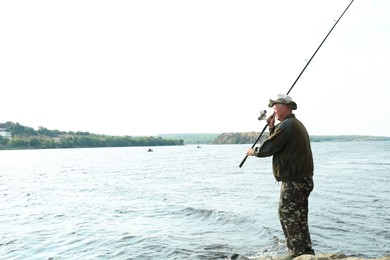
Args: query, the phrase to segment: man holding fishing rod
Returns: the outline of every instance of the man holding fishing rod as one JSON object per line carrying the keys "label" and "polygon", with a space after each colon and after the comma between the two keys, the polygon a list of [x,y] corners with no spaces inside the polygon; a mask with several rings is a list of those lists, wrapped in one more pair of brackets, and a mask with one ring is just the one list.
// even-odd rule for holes
{"label": "man holding fishing rod", "polygon": [[[309,136],[303,124],[293,115],[293,110],[297,109],[297,105],[289,95],[280,94],[274,99],[270,99],[269,106],[273,108],[275,114],[267,118],[267,123],[269,127],[269,138],[259,147],[247,149],[247,156],[266,157],[273,156],[273,173],[276,180],[282,182],[280,192],[279,211],[278,211],[281,224],[284,233],[289,254],[285,259],[290,259],[305,254],[309,254],[314,255],[308,225],[308,198],[314,186],[312,177],[314,169],[314,165]],[[275,120],[281,121],[275,126]]]}
{"label": "man holding fishing rod", "polygon": [[[248,149],[246,156],[238,167],[242,167],[245,161],[248,156],[266,157],[273,156],[273,173],[276,180],[282,182],[280,193],[279,210],[279,217],[286,240],[289,255],[283,259],[290,259],[305,254],[309,254],[314,255],[308,225],[308,198],[314,186],[313,181],[313,177],[314,165],[309,136],[304,126],[295,116],[292,111],[297,109],[297,105],[288,95],[323,44],[353,2],[355,0],[351,0],[349,4],[313,54],[288,91],[286,95],[280,94],[274,99],[270,99],[269,106],[273,108],[274,112],[272,116],[267,118],[267,124],[251,148]],[[267,127],[269,127],[269,138],[259,147],[254,147]],[[275,126],[275,120],[281,121]]]}

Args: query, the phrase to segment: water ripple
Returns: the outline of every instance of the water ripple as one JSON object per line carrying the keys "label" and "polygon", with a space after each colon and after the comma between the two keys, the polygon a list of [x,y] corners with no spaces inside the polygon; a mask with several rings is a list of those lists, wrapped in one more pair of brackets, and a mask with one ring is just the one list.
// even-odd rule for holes
{"label": "water ripple", "polygon": [[[247,147],[243,145],[205,146],[200,149],[192,146],[155,148],[153,154],[145,152],[145,148],[122,148],[14,151],[2,151],[0,186],[0,257],[7,259],[219,259],[235,253],[250,257],[281,254],[285,253],[284,239],[277,216],[279,189],[272,176],[270,158],[248,160],[244,168],[238,169],[238,163]],[[310,208],[309,221],[314,248],[318,252],[339,252],[367,257],[379,257],[389,253],[390,228],[389,187],[390,183],[389,166],[390,142],[363,143],[350,143],[313,143],[316,167],[315,188],[310,198]]]}

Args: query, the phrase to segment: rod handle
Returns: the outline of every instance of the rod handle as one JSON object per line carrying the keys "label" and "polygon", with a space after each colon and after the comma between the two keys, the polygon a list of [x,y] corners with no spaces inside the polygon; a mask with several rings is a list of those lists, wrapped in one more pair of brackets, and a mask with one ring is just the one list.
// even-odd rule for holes
{"label": "rod handle", "polygon": [[[261,137],[268,126],[268,124],[266,124],[263,129],[259,136],[258,136],[256,140],[253,144],[251,148],[254,148],[259,140],[260,140]],[[245,162],[248,157],[248,155],[246,155],[242,161],[239,166],[241,168]],[[274,115],[275,114],[271,115],[274,116]]]}
{"label": "rod handle", "polygon": [[239,166],[241,168],[245,162],[248,157],[248,155],[246,155],[242,161]]}

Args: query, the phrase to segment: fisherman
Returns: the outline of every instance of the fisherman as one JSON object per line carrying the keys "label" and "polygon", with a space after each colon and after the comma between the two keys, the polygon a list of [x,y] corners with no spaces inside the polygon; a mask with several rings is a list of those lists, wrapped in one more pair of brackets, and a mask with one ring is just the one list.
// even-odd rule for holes
{"label": "fisherman", "polygon": [[[247,156],[265,157],[272,156],[273,172],[275,179],[282,182],[280,191],[279,212],[279,217],[286,240],[288,255],[283,259],[290,259],[305,254],[309,254],[314,255],[308,225],[308,198],[314,186],[313,177],[314,165],[309,136],[303,124],[297,119],[292,111],[297,109],[297,105],[289,95],[278,94],[276,98],[269,100],[269,107],[273,107],[274,115],[267,118],[267,123],[269,127],[269,138],[259,147],[247,149]],[[281,122],[275,126],[275,119]]]}

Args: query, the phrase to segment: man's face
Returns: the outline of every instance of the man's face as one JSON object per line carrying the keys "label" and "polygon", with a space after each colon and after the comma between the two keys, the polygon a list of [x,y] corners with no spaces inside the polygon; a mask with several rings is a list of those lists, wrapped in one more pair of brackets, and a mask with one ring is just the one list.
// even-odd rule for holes
{"label": "man's face", "polygon": [[287,106],[284,104],[275,104],[274,103],[273,108],[275,115],[275,119],[281,121],[284,119],[287,114],[286,115],[287,110]]}

